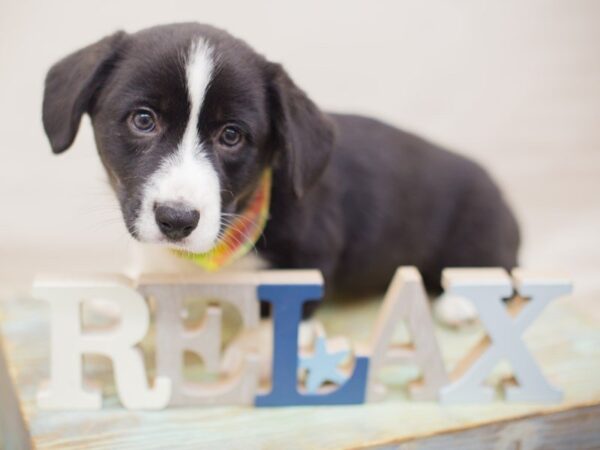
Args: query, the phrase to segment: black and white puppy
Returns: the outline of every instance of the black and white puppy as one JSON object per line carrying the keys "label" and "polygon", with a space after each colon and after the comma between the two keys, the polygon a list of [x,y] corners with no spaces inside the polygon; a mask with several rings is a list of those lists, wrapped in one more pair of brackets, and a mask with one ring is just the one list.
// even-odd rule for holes
{"label": "black and white puppy", "polygon": [[452,266],[516,266],[519,243],[518,227],[498,188],[479,165],[411,134],[363,116],[324,113],[296,86],[280,65],[269,62],[243,42],[214,27],[191,23],[155,27],[132,34],[119,32],[64,58],[51,68],[47,76],[43,106],[43,123],[54,153],[61,153],[73,143],[83,113],[90,114],[98,150],[120,204],[127,230],[141,242],[157,243],[204,253],[214,247],[223,226],[223,215],[238,213],[255,190],[264,168],[273,167],[273,182],[270,218],[256,249],[275,268],[320,268],[330,289],[345,295],[366,295],[384,291],[398,265],[417,265],[429,290],[439,291],[441,269]]}

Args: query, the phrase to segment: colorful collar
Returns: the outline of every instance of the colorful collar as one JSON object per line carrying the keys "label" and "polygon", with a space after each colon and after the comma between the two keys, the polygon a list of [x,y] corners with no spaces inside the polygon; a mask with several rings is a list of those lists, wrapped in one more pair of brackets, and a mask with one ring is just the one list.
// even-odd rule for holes
{"label": "colorful collar", "polygon": [[272,174],[270,168],[262,174],[259,186],[252,195],[247,206],[243,212],[235,217],[212,249],[205,253],[192,253],[180,251],[175,251],[179,255],[190,259],[207,271],[216,271],[232,263],[248,253],[254,246],[264,230],[269,212]]}

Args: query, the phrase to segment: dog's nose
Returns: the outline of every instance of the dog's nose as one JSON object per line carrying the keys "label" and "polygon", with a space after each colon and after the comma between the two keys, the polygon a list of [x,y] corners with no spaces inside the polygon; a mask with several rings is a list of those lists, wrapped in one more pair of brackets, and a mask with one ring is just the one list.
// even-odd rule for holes
{"label": "dog's nose", "polygon": [[197,225],[200,217],[199,211],[191,209],[181,204],[159,204],[155,209],[155,218],[159,228],[164,235],[170,239],[175,241],[180,240],[190,235]]}

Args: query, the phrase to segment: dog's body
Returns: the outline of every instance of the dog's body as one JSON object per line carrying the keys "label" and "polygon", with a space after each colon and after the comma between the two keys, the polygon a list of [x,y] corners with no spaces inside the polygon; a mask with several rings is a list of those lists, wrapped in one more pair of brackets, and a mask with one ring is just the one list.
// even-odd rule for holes
{"label": "dog's body", "polygon": [[475,163],[414,136],[372,119],[355,115],[330,115],[336,125],[337,139],[327,168],[315,186],[300,200],[296,200],[284,190],[274,189],[270,220],[265,231],[265,239],[258,242],[258,250],[276,267],[319,267],[328,281],[346,296],[381,293],[389,283],[396,268],[401,265],[416,265],[421,272],[427,287],[434,292],[439,290],[441,270],[445,267],[472,266],[497,266],[510,268],[517,265],[518,233],[515,221],[490,177]]}
{"label": "dog's body", "polygon": [[357,116],[322,113],[290,79],[279,65],[273,64],[227,33],[195,23],[151,28],[132,35],[117,33],[56,63],[47,76],[44,103],[44,125],[55,153],[70,147],[83,112],[91,116],[100,155],[119,200],[126,225],[133,236],[142,241],[159,243],[196,252],[210,251],[227,225],[222,218],[242,211],[267,167],[273,168],[271,214],[257,248],[261,256],[276,268],[320,268],[330,289],[355,296],[383,291],[398,265],[417,265],[429,289],[438,290],[443,266],[499,266],[509,268],[516,266],[519,241],[518,227],[501,194],[484,170],[473,162],[378,121]]}

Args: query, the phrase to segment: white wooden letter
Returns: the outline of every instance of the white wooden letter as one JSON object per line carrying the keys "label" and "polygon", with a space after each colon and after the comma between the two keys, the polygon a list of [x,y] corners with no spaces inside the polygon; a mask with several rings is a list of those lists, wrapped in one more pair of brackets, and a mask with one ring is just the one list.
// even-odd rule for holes
{"label": "white wooden letter", "polygon": [[[146,334],[149,324],[149,316],[148,309],[142,296],[122,281],[111,280],[92,281],[48,282],[35,282],[33,296],[50,302],[51,327],[50,336],[51,358],[51,375],[47,389],[41,391],[38,396],[38,403],[41,408],[50,409],[100,409],[102,401],[100,390],[84,390],[82,383],[82,354],[96,354],[103,355],[111,359],[114,371],[115,382],[120,400],[125,407],[131,409],[161,409],[167,405],[170,395],[170,380],[157,376],[153,389],[148,386],[142,353],[136,346]],[[82,331],[81,304],[87,300],[101,300],[113,302],[118,306],[120,313],[118,324],[107,330],[88,332]]]}
{"label": "white wooden letter", "polygon": [[[380,400],[385,392],[385,387],[376,380],[376,372],[383,365],[394,363],[416,363],[422,372],[422,379],[417,383],[413,383],[410,387],[410,392],[413,398],[421,400],[437,400],[439,389],[447,383],[448,379],[435,335],[428,302],[419,272],[415,267],[399,267],[386,293],[371,339],[368,351],[370,355],[368,382],[367,401]],[[412,337],[412,346],[390,346],[394,330],[400,320],[405,320],[408,329]]]}
{"label": "white wooden letter", "polygon": [[[489,373],[503,357],[510,362],[519,387],[506,387],[505,394],[507,400],[525,402],[554,402],[561,400],[561,392],[549,384],[543,375],[524,344],[521,337],[525,330],[538,315],[546,305],[556,298],[571,291],[571,285],[568,281],[536,277],[523,271],[515,270],[516,287],[520,296],[529,298],[526,305],[522,302],[515,301],[507,308],[502,300],[513,296],[513,286],[507,273],[502,269],[445,269],[443,275],[443,283],[448,293],[470,299],[474,304],[485,327],[489,337],[485,337],[459,364],[452,375],[453,383],[441,389],[441,398],[442,402],[491,402],[494,397],[494,389],[482,385]],[[519,313],[513,320],[510,312]]]}

